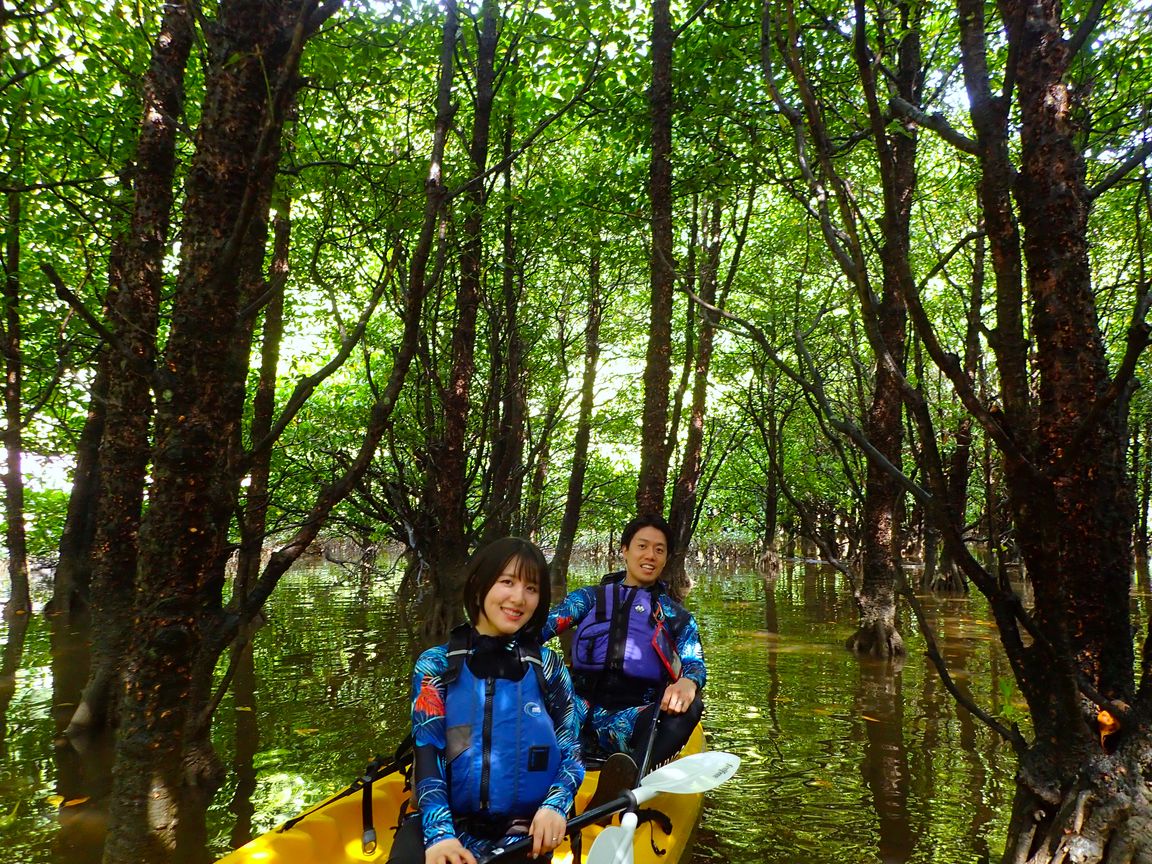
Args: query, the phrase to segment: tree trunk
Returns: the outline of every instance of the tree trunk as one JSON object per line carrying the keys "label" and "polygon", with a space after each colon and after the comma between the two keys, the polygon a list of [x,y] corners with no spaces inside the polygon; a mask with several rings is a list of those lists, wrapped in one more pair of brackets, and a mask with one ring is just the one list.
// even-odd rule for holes
{"label": "tree trunk", "polygon": [[[435,270],[431,275],[428,270],[436,237],[445,233],[444,229],[446,194],[444,185],[443,168],[446,145],[456,108],[452,98],[459,16],[456,0],[447,0],[441,34],[436,99],[436,117],[428,173],[425,183],[425,204],[420,233],[410,261],[408,276],[408,304],[406,308],[404,346],[400,360],[407,364],[415,354],[420,338],[419,323],[423,305],[437,277]],[[417,514],[409,514],[407,526],[409,542],[403,588],[409,589],[426,578],[428,548],[435,533],[422,506]],[[427,376],[422,402],[429,415],[432,411],[431,376]],[[427,501],[431,494],[431,483],[427,478],[419,500]],[[425,416],[425,429],[433,430],[432,416]],[[430,469],[426,467],[424,472],[426,479]]]}
{"label": "tree trunk", "polygon": [[672,26],[669,0],[652,0],[652,83],[649,93],[651,132],[651,154],[649,187],[652,227],[652,243],[650,261],[650,322],[644,374],[644,399],[642,413],[640,469],[637,494],[637,512],[642,513],[663,513],[669,460],[667,447],[673,301],[675,275],[672,188],[672,136],[673,114],[672,65],[675,34]]}
{"label": "tree trunk", "polygon": [[1134,447],[1133,465],[1137,488],[1137,515],[1134,546],[1135,557],[1145,562],[1145,569],[1149,558],[1149,510],[1152,505],[1152,416],[1145,420],[1142,429],[1138,430]]}
{"label": "tree trunk", "polygon": [[[1152,862],[1152,800],[1147,781],[1151,767],[1147,719],[1152,708],[1152,686],[1146,660],[1139,690],[1133,681],[1134,655],[1129,619],[1133,498],[1125,457],[1129,387],[1125,380],[1111,380],[1098,322],[1087,244],[1088,195],[1075,96],[1065,78],[1074,55],[1055,0],[1007,3],[1001,8],[1014,64],[1008,71],[1017,89],[1020,167],[1015,179],[1004,168],[1009,147],[1008,101],[991,94],[983,4],[959,0],[962,58],[983,175],[981,194],[997,286],[996,348],[1004,411],[993,431],[1004,454],[1005,480],[1019,547],[1033,587],[1032,635],[1023,641],[1015,616],[1000,616],[1001,637],[1031,712],[1036,739],[1022,749],[1005,862]],[[1020,326],[1025,286],[1032,314],[1027,341]],[[1107,732],[1100,724],[1099,710],[1106,710],[1120,721],[1119,731]],[[1021,245],[1009,207],[1015,201],[1024,231]]]}
{"label": "tree trunk", "polygon": [[[4,475],[7,564],[11,591],[3,610],[4,618],[10,622],[17,617],[27,618],[31,610],[25,520],[24,487],[22,471],[23,436],[23,355],[20,300],[21,276],[20,272],[22,200],[20,191],[10,191],[7,195],[7,218],[4,263],[4,344],[5,366],[4,411],[5,418],[4,443],[6,462]],[[14,164],[12,174],[19,177],[22,173],[22,145],[17,141],[13,156]]]}
{"label": "tree trunk", "polygon": [[536,456],[535,463],[532,469],[526,505],[525,523],[528,528],[527,534],[529,539],[536,541],[544,507],[544,493],[550,468],[550,459],[551,439],[546,435],[536,448]]}
{"label": "tree trunk", "polygon": [[[95,516],[98,511],[99,469],[99,445],[103,435],[107,402],[109,352],[105,349],[99,353],[85,422],[76,444],[73,480],[59,546],[59,558],[53,581],[53,596],[44,612],[66,624],[70,619],[87,619],[90,601],[91,566],[92,548],[96,527]],[[81,698],[78,692],[75,697],[64,701],[74,704]]]}
{"label": "tree trunk", "polygon": [[503,352],[494,347],[492,357],[502,359],[493,375],[501,397],[496,413],[498,421],[493,440],[491,492],[485,534],[488,541],[522,531],[520,514],[524,476],[523,472],[527,386],[524,354],[519,321],[519,305],[522,288],[513,228],[515,211],[512,184],[512,144],[513,116],[509,111],[503,137],[503,161],[507,163],[504,188],[507,202],[504,208],[502,283],[502,322],[505,333],[505,348]]}
{"label": "tree trunk", "polygon": [[159,376],[149,507],[140,527],[133,640],[127,659],[105,861],[109,864],[144,860],[163,862],[184,855],[176,841],[192,827],[181,824],[184,799],[217,779],[210,755],[187,733],[209,700],[214,657],[200,654],[204,639],[220,617],[228,527],[237,502],[237,426],[242,416],[252,324],[237,316],[249,300],[242,288],[259,284],[267,230],[266,217],[285,113],[298,85],[299,53],[318,13],[313,4],[289,3],[271,8],[254,0],[237,0],[223,4],[214,27],[206,33],[208,62],[205,96],[195,155],[187,178],[180,267],[172,305],[172,323]]}
{"label": "tree trunk", "polygon": [[[54,711],[55,731],[58,735],[66,730],[75,713],[72,707],[80,703],[90,667],[91,626],[90,601],[91,558],[98,504],[99,444],[103,434],[110,352],[106,348],[99,353],[85,424],[76,445],[76,465],[59,547],[59,559],[53,581],[53,594],[45,610],[51,641],[53,705],[58,706]],[[61,753],[65,748],[58,748],[59,759],[67,759]]]}
{"label": "tree trunk", "polygon": [[588,276],[589,300],[588,324],[585,333],[584,366],[571,472],[568,483],[563,516],[551,567],[553,597],[560,597],[567,593],[567,577],[573,544],[576,535],[583,503],[584,485],[588,464],[588,455],[595,398],[595,383],[600,352],[600,330],[602,310],[601,290],[600,247],[598,239],[590,256]]}
{"label": "tree trunk", "polygon": [[[890,134],[880,111],[875,83],[871,76],[871,58],[865,42],[865,8],[859,0],[856,4],[856,60],[865,88],[884,190],[883,244],[880,253],[883,277],[882,295],[877,303],[862,289],[861,298],[870,327],[869,338],[877,357],[873,397],[865,423],[865,435],[890,465],[901,465],[903,441],[903,398],[901,385],[905,370],[906,309],[904,299],[914,286],[909,262],[911,210],[916,186],[916,129],[910,122],[896,134]],[[868,461],[862,517],[862,583],[857,599],[861,614],[859,631],[847,641],[849,650],[881,657],[904,654],[904,645],[895,623],[895,592],[902,579],[900,571],[899,522],[904,492],[898,480],[873,460]],[[901,96],[913,105],[919,104],[920,56],[918,29],[908,29],[899,42],[896,86]]]}
{"label": "tree trunk", "polygon": [[99,486],[92,552],[92,625],[98,636],[93,640],[92,663],[84,693],[69,727],[70,736],[101,728],[114,720],[109,715],[118,693],[117,684],[132,633],[134,579],[139,528],[149,453],[149,432],[152,409],[151,387],[159,304],[172,206],[177,134],[184,101],[184,71],[193,40],[191,13],[185,6],[167,6],[144,85],[144,110],[139,133],[133,214],[128,234],[124,241],[121,267],[111,272],[109,313],[117,342],[109,351],[108,393],[99,458]]}
{"label": "tree trunk", "polygon": [[[274,243],[267,284],[280,283],[264,312],[260,370],[252,405],[252,419],[248,437],[253,447],[271,432],[274,415],[278,364],[283,333],[284,285],[289,273],[289,255],[291,234],[290,199],[285,196],[274,219]],[[271,450],[267,448],[252,459],[240,524],[241,538],[233,590],[233,605],[237,608],[244,603],[260,572],[264,539],[266,535],[271,463]]]}
{"label": "tree trunk", "polygon": [[[671,469],[671,462],[677,451],[686,395],[691,383],[696,354],[696,315],[690,310],[685,319],[681,368],[678,382],[671,396],[665,446]],[[680,282],[685,292],[699,294],[697,262],[697,248],[700,244],[700,210],[703,205],[698,195],[693,195],[692,214],[688,231],[687,248]]]}
{"label": "tree trunk", "polygon": [[[968,489],[972,468],[973,419],[965,414],[958,423],[954,437],[955,443],[949,462],[946,476],[948,507],[955,523],[963,530],[967,524]],[[986,250],[985,240],[982,236],[976,239],[972,277],[972,286],[967,316],[965,339],[964,370],[970,380],[977,380],[981,372],[981,351],[982,309],[984,302],[984,289]],[[950,549],[945,547],[942,555],[939,580],[932,587],[948,591],[967,592],[968,585]]]}
{"label": "tree trunk", "polygon": [[[467,443],[472,382],[474,376],[477,318],[483,290],[483,264],[485,211],[488,197],[484,180],[476,179],[465,192],[460,271],[451,344],[451,367],[443,401],[443,434],[430,449],[433,478],[425,506],[433,518],[434,534],[428,537],[426,556],[435,588],[422,615],[422,635],[430,641],[441,639],[460,617],[463,570],[467,559],[469,543],[466,504],[469,447]],[[495,59],[498,36],[498,10],[493,0],[485,0],[482,11],[482,25],[476,54],[474,115],[469,149],[470,165],[476,177],[481,178],[487,168],[495,78]]]}
{"label": "tree trunk", "polygon": [[[673,552],[667,564],[667,579],[675,596],[685,596],[691,586],[685,570],[685,560],[695,530],[698,511],[698,493],[703,464],[704,429],[710,369],[713,351],[716,324],[712,313],[694,305],[693,311],[700,316],[697,344],[694,361],[692,395],[688,427],[680,470],[674,487],[669,514],[669,524],[673,533]],[[705,251],[699,286],[701,300],[715,306],[716,300],[721,247],[721,211],[718,203],[714,203],[704,222]]]}

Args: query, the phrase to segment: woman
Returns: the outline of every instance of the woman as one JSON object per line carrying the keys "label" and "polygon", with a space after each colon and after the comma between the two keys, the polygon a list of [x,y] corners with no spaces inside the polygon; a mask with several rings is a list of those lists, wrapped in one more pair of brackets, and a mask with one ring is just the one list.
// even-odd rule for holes
{"label": "woman", "polygon": [[406,864],[474,864],[490,851],[528,835],[533,839],[529,857],[549,856],[564,837],[567,817],[584,773],[579,751],[579,724],[571,681],[559,655],[540,645],[539,634],[549,607],[549,580],[546,561],[537,546],[521,538],[503,538],[480,549],[468,563],[464,596],[469,623],[455,629],[448,644],[426,650],[416,662],[413,678],[414,795],[419,817],[408,820],[398,831],[389,861]]}

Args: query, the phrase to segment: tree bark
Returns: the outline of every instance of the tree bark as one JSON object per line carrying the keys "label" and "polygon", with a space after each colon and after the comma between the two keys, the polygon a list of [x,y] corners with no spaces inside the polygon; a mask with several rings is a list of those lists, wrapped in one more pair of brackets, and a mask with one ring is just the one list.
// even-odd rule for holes
{"label": "tree bark", "polygon": [[179,120],[183,112],[185,67],[194,37],[190,11],[181,4],[167,5],[144,84],[144,104],[137,149],[133,212],[120,268],[111,272],[109,318],[117,343],[109,348],[108,392],[99,455],[99,486],[92,551],[92,626],[99,635],[94,639],[89,678],[68,730],[72,736],[115,721],[109,715],[118,693],[117,683],[131,636],[138,533],[149,455],[149,432],[152,413],[151,376],[154,361],[159,302],[174,192],[175,157]]}
{"label": "tree bark", "polygon": [[498,10],[494,0],[486,0],[481,11],[482,22],[476,57],[474,114],[469,149],[471,169],[477,179],[464,191],[464,219],[461,244],[459,286],[456,294],[451,346],[451,367],[443,400],[443,433],[430,449],[432,472],[430,494],[424,505],[433,517],[434,535],[426,538],[426,558],[435,587],[421,622],[424,637],[429,640],[441,639],[460,618],[463,571],[468,556],[469,538],[465,500],[468,487],[469,449],[467,442],[472,384],[474,378],[477,317],[483,291],[484,228],[487,199],[486,185],[482,178],[488,163],[492,107],[495,93],[495,60],[498,37]]}
{"label": "tree bark", "polygon": [[651,147],[649,185],[652,233],[650,264],[650,313],[649,334],[643,378],[644,396],[642,413],[640,465],[636,503],[638,513],[663,514],[670,453],[667,448],[673,301],[675,274],[672,187],[672,137],[673,115],[672,65],[675,34],[672,26],[669,0],[652,0],[652,83],[649,93],[649,110],[651,126]]}
{"label": "tree bark", "polygon": [[[99,353],[84,425],[77,441],[72,485],[59,546],[59,558],[53,581],[53,595],[44,613],[67,623],[70,618],[87,619],[90,602],[91,560],[99,496],[99,446],[104,431],[110,359],[106,348]],[[78,694],[64,702],[75,703],[80,699]]]}
{"label": "tree bark", "polygon": [[[996,350],[1005,410],[992,430],[1003,452],[1008,499],[1035,600],[1031,638],[1022,640],[1015,618],[1000,616],[1001,637],[1032,715],[1035,739],[1022,749],[1005,862],[1108,862],[1152,860],[1152,797],[1149,793],[1148,717],[1152,709],[1152,685],[1146,658],[1137,690],[1128,607],[1132,564],[1130,534],[1134,518],[1132,489],[1126,465],[1128,382],[1111,379],[1098,321],[1087,245],[1088,194],[1075,97],[1066,78],[1073,56],[1056,1],[1008,2],[1000,8],[1011,48],[1008,75],[1015,85],[1019,121],[1020,169],[1014,181],[1005,164],[1009,148],[1008,99],[991,97],[982,4],[959,0],[962,58],[983,175],[981,194],[997,286]],[[1105,734],[1096,712],[1105,709],[1120,719],[1120,731]],[[1025,289],[1032,316],[1029,341],[1019,332]],[[1034,358],[1035,397],[1021,379],[1027,356]],[[1010,206],[1016,205],[1024,240],[1017,244]]]}
{"label": "tree bark", "polygon": [[[11,621],[18,616],[27,617],[31,610],[25,519],[24,486],[22,471],[23,437],[23,354],[20,300],[21,276],[20,272],[22,200],[20,191],[10,191],[7,195],[7,216],[4,263],[4,338],[5,372],[4,401],[4,444],[6,461],[4,475],[7,564],[11,591],[3,610],[4,619]],[[22,145],[17,141],[13,155],[13,175],[22,175]]]}
{"label": "tree bark", "polygon": [[259,284],[267,229],[266,217],[285,113],[297,87],[299,54],[320,13],[311,1],[270,7],[256,0],[233,0],[222,5],[207,39],[208,67],[201,123],[186,187],[180,265],[172,305],[172,325],[159,369],[149,506],[140,528],[132,644],[127,656],[105,861],[109,864],[145,860],[161,862],[192,854],[176,845],[191,827],[182,823],[184,800],[215,779],[209,751],[188,732],[209,700],[214,657],[200,653],[208,630],[220,615],[228,527],[237,502],[237,425],[242,417],[252,324],[237,315],[250,300],[243,288]]}
{"label": "tree bark", "polygon": [[[903,400],[901,384],[905,371],[906,312],[904,299],[914,287],[909,260],[911,211],[916,185],[916,128],[908,121],[899,133],[890,134],[880,108],[870,51],[866,43],[865,5],[857,0],[856,11],[855,56],[864,87],[880,167],[884,196],[881,257],[883,287],[878,303],[864,290],[860,291],[871,343],[877,356],[872,402],[865,420],[865,434],[889,464],[901,465],[903,444]],[[861,618],[858,632],[848,640],[849,650],[884,657],[904,654],[905,649],[895,621],[895,592],[902,580],[899,523],[904,492],[897,478],[873,460],[868,461],[862,519],[862,582],[857,597]],[[895,86],[903,98],[913,105],[919,105],[921,64],[918,28],[908,26],[909,9],[898,3],[905,29],[899,43]]]}
{"label": "tree bark", "polygon": [[[261,347],[261,363],[255,393],[252,400],[252,419],[248,437],[253,447],[271,432],[275,410],[277,373],[284,322],[284,285],[289,275],[289,255],[291,234],[290,199],[285,196],[274,219],[274,245],[266,285],[280,283],[264,311]],[[240,526],[241,538],[233,591],[233,605],[238,607],[243,604],[260,573],[270,497],[271,449],[266,449],[252,458]]]}
{"label": "tree bark", "polygon": [[485,530],[485,539],[492,540],[523,531],[521,509],[524,474],[524,453],[527,386],[523,343],[520,330],[519,308],[522,291],[521,272],[515,240],[512,174],[512,145],[513,115],[509,110],[503,136],[503,161],[506,165],[504,189],[506,197],[503,225],[503,261],[501,287],[502,313],[500,322],[505,336],[503,352],[494,344],[492,355],[497,368],[492,375],[501,396],[496,412],[497,422],[493,439],[491,491]]}
{"label": "tree bark", "polygon": [[[974,420],[966,414],[958,421],[954,436],[954,446],[949,459],[946,478],[948,507],[957,525],[963,529],[967,523],[968,488],[972,470],[972,453]],[[986,250],[986,241],[982,236],[976,239],[972,277],[972,286],[968,309],[965,336],[964,371],[969,380],[979,380],[981,373],[981,354],[980,335],[982,326],[981,313],[984,301],[984,289]],[[939,575],[929,588],[954,592],[967,592],[968,584],[956,559],[949,547],[945,546],[942,552]]]}
{"label": "tree bark", "polygon": [[[443,171],[446,144],[456,109],[452,98],[459,16],[456,0],[447,0],[441,34],[436,100],[436,116],[428,172],[425,183],[425,204],[420,233],[410,261],[408,276],[408,303],[406,307],[404,349],[400,359],[408,364],[418,351],[421,335],[417,325],[421,318],[422,307],[438,275],[435,269],[430,275],[428,269],[437,235],[444,233],[444,211],[446,200]],[[409,587],[425,578],[430,565],[427,559],[429,541],[436,529],[422,507],[415,513],[404,512],[404,530],[409,540],[404,586]],[[432,415],[432,375],[425,376],[421,402],[425,409],[425,429],[435,429]],[[427,480],[419,500],[429,500],[431,485]],[[430,469],[424,464],[425,477]],[[399,395],[398,386],[393,398]]]}
{"label": "tree bark", "polygon": [[[691,586],[685,570],[686,556],[694,534],[698,513],[699,486],[703,467],[704,436],[710,367],[712,359],[716,324],[712,313],[697,306],[693,310],[700,316],[693,372],[692,394],[687,432],[680,469],[674,485],[668,520],[673,533],[673,550],[667,565],[667,579],[675,596],[685,596]],[[701,300],[710,305],[716,304],[721,250],[721,211],[719,203],[714,203],[704,220],[705,245],[699,287]]]}
{"label": "tree bark", "polygon": [[1148,417],[1138,431],[1136,439],[1140,446],[1134,446],[1133,463],[1137,486],[1137,519],[1134,544],[1135,554],[1137,558],[1147,562],[1149,557],[1149,509],[1152,504],[1152,417]]}

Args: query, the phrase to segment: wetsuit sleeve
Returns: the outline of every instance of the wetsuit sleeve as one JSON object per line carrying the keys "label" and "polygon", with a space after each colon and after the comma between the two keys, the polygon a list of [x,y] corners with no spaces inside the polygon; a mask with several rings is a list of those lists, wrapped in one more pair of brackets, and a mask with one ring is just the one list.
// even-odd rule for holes
{"label": "wetsuit sleeve", "polygon": [[446,747],[445,688],[441,679],[447,668],[447,652],[445,646],[437,646],[426,651],[418,658],[412,675],[412,725],[414,750],[414,790],[418,809],[421,814],[424,842],[426,848],[442,840],[456,836],[449,805],[444,756]]}
{"label": "wetsuit sleeve", "polygon": [[693,615],[682,608],[677,611],[683,619],[683,623],[678,632],[676,641],[677,649],[681,659],[681,671],[682,677],[687,677],[696,683],[698,690],[702,690],[706,684],[707,673],[697,624]]}
{"label": "wetsuit sleeve", "polygon": [[595,589],[590,587],[583,587],[570,592],[566,597],[552,608],[541,633],[541,639],[542,643],[577,626],[592,609],[595,601]]}
{"label": "wetsuit sleeve", "polygon": [[557,652],[544,648],[542,652],[549,713],[553,720],[561,758],[558,773],[542,805],[554,810],[566,818],[572,808],[576,793],[584,777],[585,771],[580,752],[580,735],[581,719],[569,674]]}

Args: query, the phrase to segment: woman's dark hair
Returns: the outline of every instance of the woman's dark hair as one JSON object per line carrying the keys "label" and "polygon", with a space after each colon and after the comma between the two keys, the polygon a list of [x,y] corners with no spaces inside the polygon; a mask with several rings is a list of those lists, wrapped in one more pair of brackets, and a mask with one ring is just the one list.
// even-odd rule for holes
{"label": "woman's dark hair", "polygon": [[657,514],[644,514],[634,518],[624,526],[621,536],[621,548],[627,548],[638,531],[646,527],[651,527],[655,528],[663,533],[666,541],[667,551],[668,556],[671,557],[673,550],[673,545],[671,528],[663,517]]}
{"label": "woman's dark hair", "polygon": [[516,572],[525,582],[538,588],[538,604],[536,610],[519,632],[537,639],[547,617],[550,607],[550,579],[547,561],[539,548],[527,539],[516,537],[507,537],[492,542],[477,550],[469,561],[465,570],[464,603],[468,618],[474,625],[482,613],[484,599],[503,571],[508,561],[516,560]]}

